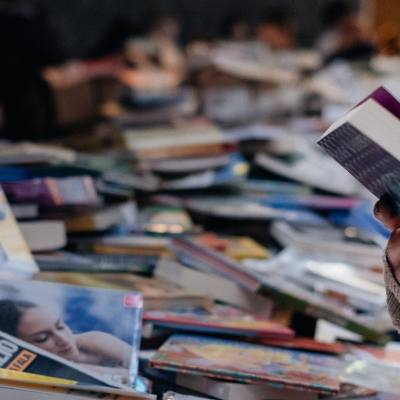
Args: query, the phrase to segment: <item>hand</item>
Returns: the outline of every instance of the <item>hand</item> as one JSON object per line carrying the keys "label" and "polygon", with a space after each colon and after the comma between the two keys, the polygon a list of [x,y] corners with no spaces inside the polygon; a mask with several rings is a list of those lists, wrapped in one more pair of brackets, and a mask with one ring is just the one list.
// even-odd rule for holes
{"label": "hand", "polygon": [[386,198],[382,198],[374,205],[374,214],[375,218],[381,222],[387,228],[392,231],[388,243],[386,255],[389,263],[393,267],[393,272],[398,282],[400,283],[400,217],[398,216],[390,199]]}

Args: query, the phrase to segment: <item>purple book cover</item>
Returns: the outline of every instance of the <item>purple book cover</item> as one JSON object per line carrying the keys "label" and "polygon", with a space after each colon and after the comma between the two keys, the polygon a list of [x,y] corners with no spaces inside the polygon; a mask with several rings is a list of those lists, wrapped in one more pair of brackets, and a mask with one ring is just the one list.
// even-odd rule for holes
{"label": "purple book cover", "polygon": [[369,99],[373,99],[377,102],[384,107],[395,116],[400,119],[400,103],[388,90],[381,86],[359,103],[354,109]]}
{"label": "purple book cover", "polygon": [[54,177],[38,178],[13,182],[3,182],[2,187],[8,199],[11,203],[36,203],[41,205],[52,206],[83,204],[94,204],[99,203],[99,198],[96,191],[93,180],[90,176],[72,176],[65,178],[52,178]]}

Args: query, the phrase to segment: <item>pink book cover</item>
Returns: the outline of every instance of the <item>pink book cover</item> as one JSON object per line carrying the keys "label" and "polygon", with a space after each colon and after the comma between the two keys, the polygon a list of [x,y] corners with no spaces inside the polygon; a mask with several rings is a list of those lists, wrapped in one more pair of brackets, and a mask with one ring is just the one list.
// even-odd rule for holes
{"label": "pink book cover", "polygon": [[156,326],[167,328],[191,331],[195,331],[219,334],[245,336],[256,336],[292,339],[296,333],[293,330],[261,316],[244,311],[240,309],[223,305],[214,305],[210,313],[197,309],[193,309],[166,311],[148,311],[143,314],[143,321],[152,323]]}
{"label": "pink book cover", "polygon": [[164,369],[245,383],[261,383],[289,389],[309,391],[333,395],[339,393],[340,383],[338,377],[339,359],[333,356],[310,353],[264,346],[208,337],[175,334],[170,337],[158,350],[154,356],[149,360],[149,368],[155,368]]}

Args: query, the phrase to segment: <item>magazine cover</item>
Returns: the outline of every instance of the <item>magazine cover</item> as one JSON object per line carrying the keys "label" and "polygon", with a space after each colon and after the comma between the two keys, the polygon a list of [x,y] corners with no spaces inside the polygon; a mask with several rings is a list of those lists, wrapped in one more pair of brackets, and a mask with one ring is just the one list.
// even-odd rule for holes
{"label": "magazine cover", "polygon": [[13,214],[3,191],[0,185],[0,277],[7,277],[11,278],[20,277],[29,279],[34,272],[38,272],[39,269],[24,238]]}
{"label": "magazine cover", "polygon": [[215,304],[210,312],[198,309],[189,309],[165,311],[148,311],[143,313],[143,321],[160,327],[190,331],[198,331],[219,334],[239,335],[248,336],[261,336],[285,338],[289,339],[294,337],[295,333],[294,331],[284,326],[260,316],[242,310],[238,308]]}
{"label": "magazine cover", "polygon": [[214,338],[175,334],[162,345],[156,353],[149,361],[149,367],[165,369],[211,377],[250,383],[263,383],[290,389],[313,391],[326,394],[337,394],[339,390],[339,383],[338,374],[339,360],[332,356],[309,353],[263,346],[227,340]]}
{"label": "magazine cover", "polygon": [[93,394],[93,398],[124,400],[128,398],[156,400],[156,396],[145,393],[140,393],[130,390],[129,391],[114,387],[90,385],[76,381],[34,374],[7,369],[0,368],[0,388],[8,387],[31,391],[33,397],[38,393],[47,392],[52,393],[56,396],[59,394],[79,395],[92,398],[89,396]]}
{"label": "magazine cover", "polygon": [[[81,367],[85,371],[94,373],[101,378],[107,378],[110,383],[133,387],[137,373],[141,330],[141,317],[143,301],[141,293],[89,288],[35,281],[3,280],[0,284],[0,331],[18,339],[25,346],[31,346],[35,354],[44,351],[47,358],[56,357],[58,362],[68,363],[71,367]],[[46,365],[38,371],[35,360],[32,364],[24,363],[19,370],[37,374],[54,376],[56,369]],[[69,378],[62,371],[60,378],[86,381],[82,379]],[[4,359],[0,364],[0,368],[6,368]]]}

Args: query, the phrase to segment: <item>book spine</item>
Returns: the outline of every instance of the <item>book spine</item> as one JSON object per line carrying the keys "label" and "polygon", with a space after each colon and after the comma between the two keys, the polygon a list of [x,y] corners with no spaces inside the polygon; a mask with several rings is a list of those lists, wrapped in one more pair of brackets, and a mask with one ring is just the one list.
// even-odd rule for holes
{"label": "book spine", "polygon": [[210,144],[190,145],[171,147],[160,148],[142,149],[137,151],[136,154],[137,158],[142,159],[163,158],[170,157],[191,156],[205,154],[209,156],[214,155],[218,155],[229,152],[233,152],[238,151],[239,146],[237,142],[232,142],[230,143],[214,143]]}

